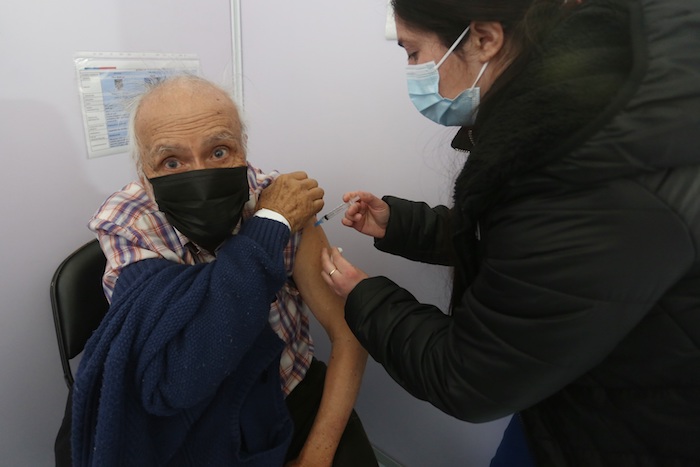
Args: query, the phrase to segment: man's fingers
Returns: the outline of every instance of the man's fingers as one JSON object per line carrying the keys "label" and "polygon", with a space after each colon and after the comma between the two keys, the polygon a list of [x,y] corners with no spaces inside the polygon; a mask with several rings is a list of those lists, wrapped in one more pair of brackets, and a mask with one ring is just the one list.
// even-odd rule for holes
{"label": "man's fingers", "polygon": [[310,178],[306,178],[301,181],[303,187],[308,189],[312,189],[316,187],[318,187],[318,182],[314,179]]}
{"label": "man's fingers", "polygon": [[308,179],[308,176],[306,172],[302,171],[297,171],[293,172],[281,175],[281,176],[285,176],[285,175],[295,179],[300,180]]}

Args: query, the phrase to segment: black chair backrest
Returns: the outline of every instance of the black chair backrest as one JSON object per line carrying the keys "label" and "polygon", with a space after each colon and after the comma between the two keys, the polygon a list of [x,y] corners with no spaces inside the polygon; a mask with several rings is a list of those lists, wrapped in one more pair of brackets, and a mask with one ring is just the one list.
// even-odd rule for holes
{"label": "black chair backrest", "polygon": [[61,361],[67,386],[71,388],[74,381],[69,361],[81,353],[86,342],[101,322],[109,307],[102,288],[102,281],[106,260],[97,240],[92,240],[75,251],[66,258],[57,269],[51,282],[50,291],[52,307]]}

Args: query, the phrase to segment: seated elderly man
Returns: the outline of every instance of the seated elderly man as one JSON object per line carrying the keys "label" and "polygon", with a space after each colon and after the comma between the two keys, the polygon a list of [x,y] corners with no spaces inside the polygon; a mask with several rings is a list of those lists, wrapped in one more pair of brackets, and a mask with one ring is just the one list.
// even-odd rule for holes
{"label": "seated elderly man", "polygon": [[[377,465],[370,445],[353,408],[367,357],[341,317],[343,304],[321,279],[320,249],[328,244],[322,229],[313,225],[314,215],[323,207],[323,190],[302,172],[266,175],[247,163],[244,133],[235,104],[224,91],[199,77],[183,76],[167,79],[145,93],[137,104],[131,124],[139,179],[109,198],[90,221],[108,261],[103,283],[112,307],[87,345],[76,379],[73,396],[72,443],[74,466],[218,466],[337,465],[358,466]],[[305,303],[329,334],[333,349],[328,367],[314,358]]]}

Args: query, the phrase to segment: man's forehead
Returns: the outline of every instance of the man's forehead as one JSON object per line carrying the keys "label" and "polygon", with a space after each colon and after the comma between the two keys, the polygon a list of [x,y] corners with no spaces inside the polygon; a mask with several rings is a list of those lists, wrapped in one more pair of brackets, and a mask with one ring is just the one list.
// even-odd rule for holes
{"label": "man's forehead", "polygon": [[172,85],[163,84],[163,89],[157,89],[145,96],[138,108],[135,123],[135,130],[140,137],[146,136],[143,132],[152,134],[160,129],[183,127],[199,127],[200,131],[204,132],[206,125],[213,125],[219,129],[208,128],[216,133],[241,133],[241,124],[236,106],[227,94],[214,86],[203,83],[176,83]]}
{"label": "man's forehead", "polygon": [[235,105],[231,99],[224,91],[209,83],[205,82],[183,82],[177,81],[172,83],[166,82],[143,97],[138,110],[139,114],[147,112],[153,108],[160,109],[166,108],[179,109],[206,107],[220,107],[237,114],[237,110]]}

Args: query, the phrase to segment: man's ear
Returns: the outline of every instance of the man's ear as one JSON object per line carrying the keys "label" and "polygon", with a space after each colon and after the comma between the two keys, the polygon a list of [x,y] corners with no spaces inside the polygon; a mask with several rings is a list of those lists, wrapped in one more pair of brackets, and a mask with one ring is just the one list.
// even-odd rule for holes
{"label": "man's ear", "polygon": [[500,22],[472,21],[469,34],[469,42],[472,52],[477,59],[483,63],[491,61],[503,48],[504,40],[504,35],[503,28]]}

